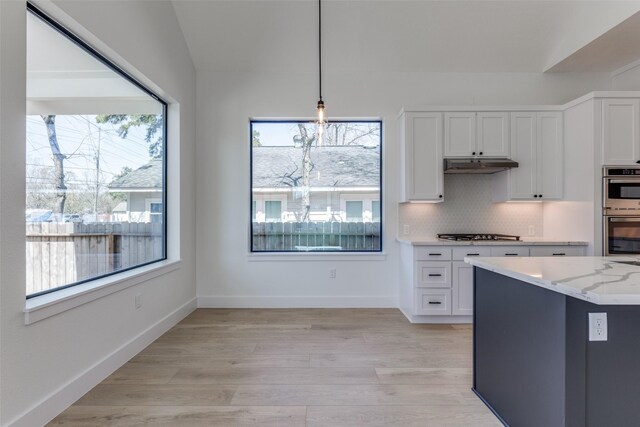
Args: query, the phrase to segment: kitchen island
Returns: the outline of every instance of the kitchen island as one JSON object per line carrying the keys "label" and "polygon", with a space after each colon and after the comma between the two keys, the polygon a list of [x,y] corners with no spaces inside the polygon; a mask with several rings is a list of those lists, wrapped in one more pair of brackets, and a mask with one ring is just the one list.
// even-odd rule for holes
{"label": "kitchen island", "polygon": [[[506,426],[588,426],[640,426],[640,257],[532,257],[526,258],[465,258],[474,268],[474,362],[473,389]],[[606,331],[607,341],[589,341],[589,313],[606,313],[606,324],[591,322],[592,334],[599,340]]]}

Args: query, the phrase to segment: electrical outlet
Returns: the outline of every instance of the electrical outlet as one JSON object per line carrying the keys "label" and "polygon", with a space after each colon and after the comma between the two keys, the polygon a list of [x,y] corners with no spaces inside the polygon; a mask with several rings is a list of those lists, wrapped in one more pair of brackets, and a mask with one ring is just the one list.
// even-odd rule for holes
{"label": "electrical outlet", "polygon": [[337,272],[335,268],[331,268],[329,271],[329,278],[334,279],[336,278]]}
{"label": "electrical outlet", "polygon": [[589,321],[589,341],[607,341],[608,334],[607,319],[607,313],[588,313]]}
{"label": "electrical outlet", "polygon": [[141,294],[137,294],[136,296],[135,294],[134,301],[135,309],[140,309],[142,306],[142,296]]}
{"label": "electrical outlet", "polygon": [[403,234],[405,235],[409,235],[410,233],[410,226],[408,224],[404,224],[403,227]]}
{"label": "electrical outlet", "polygon": [[528,235],[531,236],[535,236],[535,226],[533,225],[529,225],[528,230]]}

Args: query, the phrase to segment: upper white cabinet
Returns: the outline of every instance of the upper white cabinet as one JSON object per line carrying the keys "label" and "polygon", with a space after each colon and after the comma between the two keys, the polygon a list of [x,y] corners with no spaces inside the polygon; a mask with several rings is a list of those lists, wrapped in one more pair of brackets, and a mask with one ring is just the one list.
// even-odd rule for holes
{"label": "upper white cabinet", "polygon": [[443,172],[442,137],[442,113],[420,112],[407,112],[402,115],[402,156],[403,166],[402,195],[403,201],[443,201],[443,182],[444,176]]}
{"label": "upper white cabinet", "polygon": [[509,157],[510,153],[509,134],[509,114],[504,112],[449,112],[444,114],[444,157],[470,157],[474,156],[493,157]]}
{"label": "upper white cabinet", "polygon": [[639,131],[640,123],[640,100],[632,98],[608,99],[606,98],[602,100],[602,129],[603,165],[626,165],[635,164],[640,162],[640,135]]}
{"label": "upper white cabinet", "polygon": [[511,113],[511,158],[519,163],[518,167],[505,172],[496,174],[494,181],[494,201],[519,200],[539,200],[558,199],[562,198],[562,168],[563,154],[562,133],[562,112],[549,111],[551,112],[517,112]]}

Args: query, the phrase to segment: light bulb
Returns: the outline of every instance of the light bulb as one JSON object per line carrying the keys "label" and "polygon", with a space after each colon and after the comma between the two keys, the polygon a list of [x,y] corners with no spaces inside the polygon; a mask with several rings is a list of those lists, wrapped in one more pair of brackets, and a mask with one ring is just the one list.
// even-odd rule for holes
{"label": "light bulb", "polygon": [[324,115],[325,111],[324,102],[320,99],[317,104],[317,108],[318,122],[319,125],[323,125],[325,121],[325,119]]}

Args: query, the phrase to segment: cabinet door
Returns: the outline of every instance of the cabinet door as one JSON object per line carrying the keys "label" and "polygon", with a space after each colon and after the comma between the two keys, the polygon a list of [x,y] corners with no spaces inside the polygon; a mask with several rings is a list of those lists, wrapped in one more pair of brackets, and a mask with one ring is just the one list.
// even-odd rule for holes
{"label": "cabinet door", "polygon": [[537,189],[538,199],[561,199],[563,194],[563,137],[562,112],[542,112],[537,114],[537,130],[536,134],[537,138]]}
{"label": "cabinet door", "polygon": [[477,154],[476,143],[476,113],[463,112],[461,113],[444,113],[444,157],[469,157]]}
{"label": "cabinet door", "polygon": [[530,256],[535,257],[562,256],[584,256],[584,246],[531,246],[530,249]]}
{"label": "cabinet door", "polygon": [[443,200],[443,177],[442,134],[442,113],[406,113],[404,127],[404,200]]}
{"label": "cabinet door", "polygon": [[508,171],[509,177],[509,199],[513,199],[538,200],[533,196],[537,194],[536,189],[536,112],[519,112],[517,113],[511,113],[511,158],[519,163],[518,167]]}
{"label": "cabinet door", "polygon": [[432,288],[451,288],[451,262],[416,261],[415,287],[419,288],[423,287]]}
{"label": "cabinet door", "polygon": [[634,164],[640,160],[640,136],[639,132],[640,120],[640,100],[636,99],[605,99],[602,101],[603,161],[603,165],[625,165]]}
{"label": "cabinet door", "polygon": [[529,256],[529,246],[501,246],[503,245],[497,246],[498,245],[491,247],[491,257],[524,257]]}
{"label": "cabinet door", "polygon": [[485,157],[509,157],[510,153],[509,134],[509,114],[501,112],[486,112],[482,113],[477,113],[477,143],[478,155]]}
{"label": "cabinet door", "polygon": [[415,298],[414,315],[451,315],[451,291],[443,289],[415,289]]}
{"label": "cabinet door", "polygon": [[464,262],[453,262],[453,274],[452,297],[452,315],[473,315],[473,266]]}

